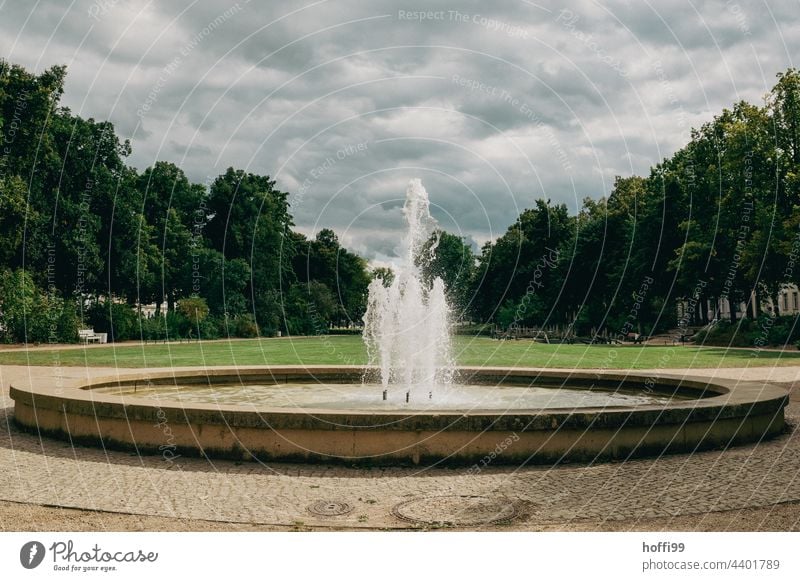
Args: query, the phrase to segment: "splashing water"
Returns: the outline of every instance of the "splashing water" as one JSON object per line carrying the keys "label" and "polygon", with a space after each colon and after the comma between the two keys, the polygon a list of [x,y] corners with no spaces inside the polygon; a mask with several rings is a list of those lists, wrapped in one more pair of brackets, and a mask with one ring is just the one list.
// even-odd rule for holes
{"label": "splashing water", "polygon": [[450,310],[446,299],[444,283],[438,276],[429,288],[423,283],[422,266],[431,259],[435,246],[427,256],[423,256],[423,251],[436,223],[430,214],[428,194],[419,179],[412,179],[406,191],[406,199],[403,211],[408,229],[403,241],[402,261],[390,286],[386,287],[381,279],[374,279],[368,289],[368,304],[364,319],[364,335],[370,364],[378,366],[382,385],[386,390],[391,385],[402,387],[404,394],[427,397],[435,391],[435,386],[450,386],[452,379],[452,368],[450,327]]}

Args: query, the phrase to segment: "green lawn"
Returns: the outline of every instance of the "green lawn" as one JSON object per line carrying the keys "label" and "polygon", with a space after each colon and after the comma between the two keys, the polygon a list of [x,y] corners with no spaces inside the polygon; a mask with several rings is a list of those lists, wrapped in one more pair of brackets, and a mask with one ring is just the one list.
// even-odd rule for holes
{"label": "green lawn", "polygon": [[[133,367],[309,364],[361,364],[366,362],[365,352],[360,336],[325,336],[321,337],[221,341],[140,345],[134,344],[100,347],[47,350],[40,348],[27,349],[21,348],[0,352],[0,364]],[[727,349],[718,347],[667,346],[552,345],[536,344],[529,341],[496,341],[485,338],[456,337],[455,342],[458,363],[462,365],[519,366],[562,368],[622,368],[626,369],[728,367],[800,365],[800,351],[758,351],[747,349]]]}

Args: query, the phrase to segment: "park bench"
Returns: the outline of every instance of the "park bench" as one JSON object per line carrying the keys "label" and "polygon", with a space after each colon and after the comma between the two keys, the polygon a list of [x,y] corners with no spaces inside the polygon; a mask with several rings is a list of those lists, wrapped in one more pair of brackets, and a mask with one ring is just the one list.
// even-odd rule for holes
{"label": "park bench", "polygon": [[82,342],[86,344],[93,343],[107,343],[107,333],[95,333],[93,329],[82,329],[78,331],[79,338]]}

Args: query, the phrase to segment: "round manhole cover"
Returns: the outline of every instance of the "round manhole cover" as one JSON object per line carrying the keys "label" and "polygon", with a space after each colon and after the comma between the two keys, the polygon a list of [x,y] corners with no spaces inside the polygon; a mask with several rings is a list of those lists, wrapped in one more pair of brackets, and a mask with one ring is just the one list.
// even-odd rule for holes
{"label": "round manhole cover", "polygon": [[336,516],[348,514],[353,510],[353,506],[345,502],[326,500],[321,500],[309,506],[308,509],[310,513],[320,516]]}
{"label": "round manhole cover", "polygon": [[518,512],[514,503],[506,499],[480,496],[452,495],[448,496],[427,497],[409,500],[394,506],[391,512],[397,517],[403,520],[414,523],[438,526],[474,526],[509,522],[517,516]]}

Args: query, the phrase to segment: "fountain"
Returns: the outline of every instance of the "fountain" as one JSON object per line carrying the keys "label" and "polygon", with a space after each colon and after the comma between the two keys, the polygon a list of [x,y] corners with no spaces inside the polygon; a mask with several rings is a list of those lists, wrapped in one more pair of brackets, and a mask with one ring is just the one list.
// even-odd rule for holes
{"label": "fountain", "polygon": [[443,281],[437,276],[429,287],[424,283],[423,268],[433,257],[435,246],[428,252],[423,251],[436,223],[430,215],[428,194],[419,179],[412,179],[406,191],[406,199],[403,212],[407,223],[407,233],[403,241],[401,256],[402,262],[397,266],[394,280],[388,285],[380,278],[374,279],[368,288],[368,304],[364,319],[364,338],[370,364],[377,366],[384,400],[388,399],[390,385],[399,387],[396,392],[403,394],[407,402],[423,395],[431,399],[434,392],[448,388],[452,381],[452,363],[449,324],[450,314]]}
{"label": "fountain", "polygon": [[370,285],[364,335],[371,366],[267,366],[133,371],[65,385],[44,378],[23,387],[11,386],[10,393],[15,402],[15,421],[20,428],[70,441],[159,454],[164,449],[166,428],[171,452],[187,455],[294,461],[338,461],[383,464],[486,463],[557,463],[565,461],[593,462],[758,442],[784,430],[784,408],[789,398],[785,390],[773,385],[753,382],[619,372],[487,367],[453,367],[448,307],[442,280],[425,281],[424,265],[432,256],[424,250],[435,223],[430,216],[428,195],[419,180],[412,180],[407,190],[404,213],[408,228],[395,279],[390,285],[378,279]]}

